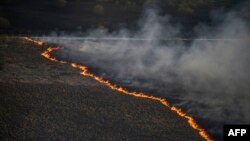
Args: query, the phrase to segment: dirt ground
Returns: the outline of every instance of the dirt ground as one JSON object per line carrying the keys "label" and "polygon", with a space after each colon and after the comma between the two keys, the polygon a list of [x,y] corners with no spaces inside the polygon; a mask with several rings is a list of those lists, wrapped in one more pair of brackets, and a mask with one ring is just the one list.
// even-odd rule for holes
{"label": "dirt ground", "polygon": [[181,118],[171,111],[157,102],[145,99],[136,98],[119,93],[108,88],[89,78],[81,76],[78,70],[75,70],[68,65],[51,62],[40,56],[40,53],[47,47],[39,47],[31,43],[16,37],[1,37],[0,40],[0,66],[0,140],[66,140],[127,141],[131,140],[136,141],[191,141],[202,140],[197,132],[190,127],[185,119]]}

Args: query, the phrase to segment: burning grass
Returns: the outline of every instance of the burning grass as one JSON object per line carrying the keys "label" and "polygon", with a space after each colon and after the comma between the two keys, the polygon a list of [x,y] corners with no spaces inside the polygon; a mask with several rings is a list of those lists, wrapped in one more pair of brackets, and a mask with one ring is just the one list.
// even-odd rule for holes
{"label": "burning grass", "polygon": [[[0,132],[2,139],[17,139],[52,140],[56,139],[65,140],[76,140],[80,139],[89,140],[170,140],[202,140],[198,133],[190,127],[185,119],[168,110],[161,104],[150,99],[141,99],[138,97],[132,97],[113,90],[107,87],[105,83],[101,84],[88,77],[79,77],[79,69],[73,69],[68,65],[50,62],[40,56],[46,48],[42,46],[38,47],[32,43],[15,38],[8,41],[6,46],[1,46],[4,52],[5,63],[4,70],[1,74],[0,81]],[[48,49],[47,53],[54,50]],[[75,66],[75,64],[70,65]]]}
{"label": "burning grass", "polygon": [[[88,68],[85,66],[74,63],[70,63],[65,61],[61,61],[52,56],[51,55],[52,52],[61,48],[57,48],[59,47],[53,48],[50,47],[41,54],[41,55],[47,59],[48,59],[51,61],[58,62],[64,64],[71,64],[72,67],[81,70],[81,75],[86,76],[92,78],[100,83],[105,85],[111,89],[130,96],[146,99],[148,99],[160,102],[160,103],[174,112],[181,117],[186,119],[191,127],[198,132],[203,139],[207,141],[212,141],[211,137],[207,134],[205,130],[200,127],[194,119],[194,118],[189,115],[188,115],[183,111],[181,109],[174,106],[171,106],[167,100],[163,98],[147,95],[143,93],[135,92],[128,91],[127,89],[123,88],[111,83],[107,80],[106,80],[101,77],[97,76],[94,74],[88,71]],[[30,38],[27,39],[35,43],[40,42],[35,40],[34,41]],[[39,43],[37,44],[40,45]]]}

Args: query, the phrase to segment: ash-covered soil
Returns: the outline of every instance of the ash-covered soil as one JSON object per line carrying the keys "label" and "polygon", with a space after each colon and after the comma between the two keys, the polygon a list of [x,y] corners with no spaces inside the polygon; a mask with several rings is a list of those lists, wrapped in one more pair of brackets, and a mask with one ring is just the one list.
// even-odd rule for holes
{"label": "ash-covered soil", "polygon": [[46,46],[40,47],[19,38],[13,37],[2,37],[0,39],[0,136],[0,140],[71,140],[122,141],[132,140],[139,141],[139,140],[146,141],[191,141],[202,140],[198,133],[189,126],[186,120],[180,117],[159,103],[151,100],[137,98],[125,95],[112,90],[87,77],[81,76],[78,70],[75,70],[68,65],[51,62],[40,56],[40,53],[46,49]]}

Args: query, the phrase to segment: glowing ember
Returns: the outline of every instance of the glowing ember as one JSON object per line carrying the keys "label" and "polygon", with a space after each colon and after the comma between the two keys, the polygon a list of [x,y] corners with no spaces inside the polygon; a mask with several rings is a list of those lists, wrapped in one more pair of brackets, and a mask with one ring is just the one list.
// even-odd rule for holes
{"label": "glowing ember", "polygon": [[[51,53],[55,50],[61,49],[59,47],[55,48],[49,47],[42,53],[41,54],[42,56],[51,61],[58,62],[64,64],[69,64],[74,68],[81,70],[81,75],[85,76],[90,77],[114,90],[115,90],[124,94],[140,98],[150,99],[156,101],[160,102],[160,103],[174,112],[181,117],[186,119],[191,127],[196,130],[203,139],[207,141],[213,141],[211,137],[207,134],[207,132],[198,125],[194,118],[188,115],[179,108],[175,107],[176,106],[171,106],[167,100],[163,98],[152,96],[147,95],[143,93],[135,92],[131,92],[126,89],[110,83],[108,80],[106,80],[99,76],[94,75],[93,73],[89,72],[87,67],[79,64],[66,62],[67,61],[60,61],[56,59],[57,58],[51,56]],[[44,44],[42,41],[35,40],[31,38],[27,37],[23,38],[28,41],[32,42],[40,46]]]}

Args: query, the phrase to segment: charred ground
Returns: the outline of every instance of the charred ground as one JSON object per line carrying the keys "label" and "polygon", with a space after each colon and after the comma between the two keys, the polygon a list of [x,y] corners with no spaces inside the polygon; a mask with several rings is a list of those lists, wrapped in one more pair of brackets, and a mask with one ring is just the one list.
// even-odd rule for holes
{"label": "charred ground", "polygon": [[39,47],[26,41],[17,38],[9,37],[1,37],[1,50],[3,63],[0,78],[0,134],[1,140],[183,140],[187,141],[202,140],[196,131],[190,128],[186,121],[167,109],[159,103],[150,100],[146,100],[123,95],[117,92],[113,91],[93,80],[79,75],[78,71],[73,69],[69,66],[48,61],[39,55],[47,47]]}

